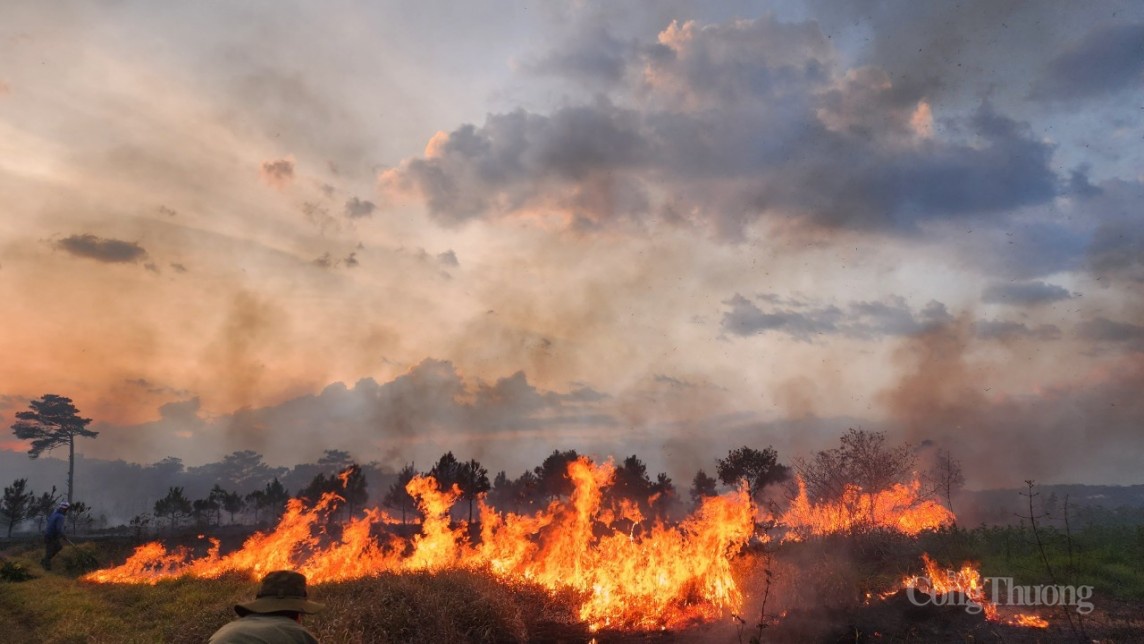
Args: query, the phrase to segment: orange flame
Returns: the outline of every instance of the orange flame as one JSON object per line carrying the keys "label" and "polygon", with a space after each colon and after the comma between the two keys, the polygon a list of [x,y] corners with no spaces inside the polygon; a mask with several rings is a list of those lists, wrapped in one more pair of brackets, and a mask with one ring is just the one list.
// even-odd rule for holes
{"label": "orange flame", "polygon": [[1039,616],[1020,613],[1004,618],[999,615],[998,606],[985,595],[982,575],[974,564],[966,563],[958,570],[943,570],[925,553],[922,557],[926,572],[925,577],[906,577],[902,583],[902,588],[914,588],[935,596],[951,593],[960,593],[973,602],[981,606],[987,620],[1012,625],[1033,628],[1048,628],[1048,622]]}
{"label": "orange flame", "polygon": [[952,512],[932,499],[924,498],[920,493],[921,482],[916,479],[908,485],[896,484],[886,490],[871,494],[863,491],[857,486],[847,486],[841,499],[830,503],[812,503],[808,497],[805,483],[801,477],[797,478],[798,494],[787,510],[778,520],[778,524],[790,528],[787,540],[797,540],[812,536],[874,528],[893,529],[909,535],[951,524],[955,518]]}
{"label": "orange flame", "polygon": [[304,573],[312,583],[355,579],[386,572],[456,568],[484,569],[504,579],[529,580],[554,592],[571,589],[583,597],[578,614],[593,628],[648,629],[672,628],[742,610],[743,595],[731,573],[731,559],[754,532],[753,506],[745,489],[707,499],[694,514],[674,527],[656,523],[639,536],[613,531],[600,537],[597,530],[619,515],[634,520],[640,518],[633,505],[615,512],[601,507],[602,489],[612,483],[614,469],[610,462],[598,466],[583,458],[569,464],[568,475],[575,487],[568,502],[554,501],[548,508],[533,515],[500,514],[480,501],[481,540],[470,545],[465,522],[453,528],[449,511],[461,493],[457,487],[442,492],[432,477],[414,477],[405,488],[416,500],[424,518],[419,532],[409,544],[395,538],[383,546],[371,533],[375,527],[396,521],[380,511],[369,510],[345,526],[336,542],[324,530],[323,520],[339,497],[328,492],[312,508],[292,499],[276,529],[269,534],[255,533],[235,552],[220,556],[217,540],[204,557],[193,558],[187,548],[170,551],[157,542],[140,546],[123,565],[86,574],[85,580],[103,583],[149,583],[184,575],[213,578],[232,571],[258,578],[270,570],[289,568]]}

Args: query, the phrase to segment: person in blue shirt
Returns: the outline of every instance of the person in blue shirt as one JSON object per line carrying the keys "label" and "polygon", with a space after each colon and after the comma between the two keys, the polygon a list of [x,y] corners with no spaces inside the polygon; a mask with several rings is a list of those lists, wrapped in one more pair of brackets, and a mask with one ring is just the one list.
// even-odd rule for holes
{"label": "person in blue shirt", "polygon": [[51,560],[63,547],[64,532],[66,515],[70,507],[69,503],[65,501],[60,503],[48,518],[45,533],[45,557],[40,561],[45,570],[51,570]]}

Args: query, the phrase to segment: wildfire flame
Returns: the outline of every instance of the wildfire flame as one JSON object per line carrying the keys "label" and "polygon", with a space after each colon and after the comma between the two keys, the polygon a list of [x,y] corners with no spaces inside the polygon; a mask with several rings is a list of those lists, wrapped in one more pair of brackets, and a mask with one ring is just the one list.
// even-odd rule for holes
{"label": "wildfire flame", "polygon": [[508,580],[529,580],[555,592],[572,588],[583,598],[578,615],[593,628],[654,629],[671,628],[741,610],[743,595],[731,572],[731,559],[754,533],[754,507],[745,489],[706,499],[696,513],[673,527],[658,522],[639,535],[614,531],[597,537],[598,527],[611,525],[614,518],[640,519],[634,505],[614,512],[602,506],[602,489],[611,484],[615,472],[611,462],[596,466],[584,457],[569,464],[568,475],[575,487],[568,502],[556,501],[534,515],[501,514],[480,502],[481,542],[470,545],[466,523],[453,527],[449,511],[460,495],[460,489],[440,490],[433,477],[414,477],[405,488],[416,500],[423,517],[419,533],[409,543],[394,537],[384,544],[372,535],[375,527],[396,521],[378,510],[369,510],[346,525],[335,543],[323,537],[323,521],[340,497],[330,492],[311,507],[292,499],[274,532],[253,534],[240,549],[223,556],[215,539],[206,555],[195,559],[187,548],[169,551],[157,541],[140,546],[123,565],[86,574],[85,580],[102,583],[147,583],[187,575],[211,579],[232,571],[258,578],[270,570],[289,568],[304,573],[312,583],[356,579],[387,572],[457,568],[483,569]]}
{"label": "wildfire flame", "polygon": [[982,577],[977,567],[970,563],[966,563],[958,570],[941,569],[926,553],[922,555],[926,573],[924,577],[906,577],[902,583],[902,588],[912,588],[923,591],[933,596],[955,593],[962,594],[971,601],[981,606],[986,619],[1011,625],[1034,628],[1048,628],[1048,622],[1039,616],[1027,614],[1017,614],[1003,618],[999,615],[998,606],[986,596]]}
{"label": "wildfire flame", "polygon": [[841,499],[826,503],[812,503],[808,497],[805,481],[800,476],[797,480],[798,494],[776,523],[792,530],[785,539],[797,540],[812,536],[849,532],[859,529],[879,528],[896,530],[912,536],[924,531],[952,524],[955,519],[953,513],[934,500],[926,498],[920,493],[921,483],[916,479],[909,484],[896,484],[888,489],[875,493],[867,493],[857,486],[847,486]]}

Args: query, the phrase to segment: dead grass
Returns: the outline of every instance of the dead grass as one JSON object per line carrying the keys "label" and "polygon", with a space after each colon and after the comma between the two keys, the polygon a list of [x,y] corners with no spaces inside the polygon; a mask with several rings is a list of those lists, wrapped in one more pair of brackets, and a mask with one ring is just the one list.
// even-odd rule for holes
{"label": "dead grass", "polygon": [[[536,586],[506,584],[478,571],[450,571],[439,573],[388,574],[354,581],[314,586],[311,595],[328,606],[324,613],[306,618],[306,624],[322,642],[357,643],[416,642],[523,642],[535,639],[538,633],[582,634],[586,632],[574,619],[574,597],[554,598]],[[36,578],[20,583],[0,583],[0,624],[4,624],[1,640],[33,644],[203,643],[217,629],[234,618],[233,604],[253,597],[258,584],[238,577],[209,580],[184,578],[150,585],[100,585],[80,581],[65,573],[43,573],[36,562],[38,550],[5,553],[7,558],[31,569]]]}

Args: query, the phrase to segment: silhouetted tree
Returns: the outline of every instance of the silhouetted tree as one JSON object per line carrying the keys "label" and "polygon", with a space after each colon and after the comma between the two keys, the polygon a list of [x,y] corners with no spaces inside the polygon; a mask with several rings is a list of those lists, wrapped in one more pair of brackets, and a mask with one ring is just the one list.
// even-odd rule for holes
{"label": "silhouetted tree", "polygon": [[567,475],[568,464],[577,459],[579,455],[575,450],[560,451],[555,449],[542,463],[533,470],[538,480],[538,490],[540,494],[549,499],[570,495],[573,489],[573,484]]}
{"label": "silhouetted tree", "polygon": [[244,508],[245,504],[243,497],[237,491],[229,491],[224,493],[221,499],[222,508],[229,514],[230,520],[230,524],[234,524],[236,514],[241,512]]}
{"label": "silhouetted tree", "polygon": [[213,510],[215,517],[215,526],[221,525],[221,514],[223,509],[224,501],[227,495],[227,491],[223,489],[217,482],[210,491],[207,499],[211,505],[209,509]]}
{"label": "silhouetted tree", "polygon": [[650,509],[649,499],[652,494],[652,483],[648,477],[646,464],[634,454],[623,460],[615,471],[612,485],[604,490],[604,499],[606,504],[619,509],[621,501],[626,501],[635,505],[643,515],[647,515]]}
{"label": "silhouetted tree", "polygon": [[263,510],[267,510],[267,517],[269,521],[277,520],[283,512],[286,504],[290,497],[288,490],[275,477],[271,482],[266,484],[264,488],[250,493],[246,497],[255,510],[255,522],[258,523]]}
{"label": "silhouetted tree", "polygon": [[341,450],[324,450],[323,454],[319,459],[317,465],[329,471],[342,471],[355,464],[353,459],[349,452]]}
{"label": "silhouetted tree", "polygon": [[718,481],[709,475],[702,469],[699,469],[693,479],[689,494],[694,507],[699,507],[705,498],[712,497],[717,495],[717,487]]}
{"label": "silhouetted tree", "polygon": [[149,513],[143,513],[135,516],[129,521],[129,524],[133,530],[135,538],[138,540],[142,539],[147,530],[150,525],[152,517]]}
{"label": "silhouetted tree", "polygon": [[949,510],[953,514],[952,501],[952,494],[963,486],[965,481],[960,462],[954,458],[948,450],[939,448],[934,456],[933,465],[926,476],[931,482],[936,493],[945,498]]}
{"label": "silhouetted tree", "polygon": [[509,510],[520,515],[522,508],[527,508],[533,504],[539,493],[539,478],[533,470],[526,470],[516,479],[509,479],[504,471],[499,472],[495,478],[489,496],[489,502],[499,509],[504,510]]}
{"label": "silhouetted tree", "polygon": [[651,482],[648,476],[646,464],[634,454],[626,458],[616,470],[612,489],[621,496],[630,500],[637,501],[646,506],[646,499],[650,494]]}
{"label": "silhouetted tree", "polygon": [[440,490],[446,491],[451,489],[453,485],[459,485],[462,474],[462,463],[458,461],[451,451],[442,455],[430,470],[428,474],[435,478]]}
{"label": "silhouetted tree", "polygon": [[658,519],[663,520],[670,514],[672,508],[678,499],[678,494],[672,480],[664,471],[658,474],[655,482],[651,484],[649,502],[650,508],[652,512]]}
{"label": "silhouetted tree", "polygon": [[489,491],[491,487],[487,469],[476,460],[472,459],[460,465],[458,484],[462,492],[462,498],[468,501],[469,522],[472,523],[473,511],[473,501],[481,495]]}
{"label": "silhouetted tree", "polygon": [[721,481],[727,485],[735,485],[741,480],[746,480],[751,498],[756,498],[766,485],[784,480],[789,477],[789,468],[778,463],[778,456],[775,449],[768,447],[760,451],[745,446],[728,452],[727,458],[717,460],[717,473]]}
{"label": "silhouetted tree", "polygon": [[91,509],[84,501],[75,501],[70,504],[70,508],[67,515],[67,519],[71,525],[72,532],[75,532],[79,525],[83,525],[90,528],[92,522]]}
{"label": "silhouetted tree", "polygon": [[325,474],[319,473],[313,477],[309,483],[297,493],[296,498],[303,500],[309,505],[317,503],[326,493],[334,491],[336,484],[336,480],[332,478],[327,478]]}
{"label": "silhouetted tree", "polygon": [[263,462],[263,455],[251,450],[243,450],[228,454],[219,462],[191,468],[189,474],[206,478],[239,490],[249,490],[265,484],[273,478],[283,476],[288,470],[282,467],[272,467]]}
{"label": "silhouetted tree", "polygon": [[396,480],[391,484],[381,502],[387,507],[400,510],[402,525],[406,523],[407,512],[414,508],[414,500],[406,489],[407,484],[418,474],[412,463],[405,466],[398,472]]}
{"label": "silhouetted tree", "polygon": [[[193,508],[191,501],[185,497],[183,487],[172,486],[165,497],[155,502],[154,513],[157,517],[167,517],[170,522],[170,527],[174,529],[180,519],[191,515]],[[74,512],[74,508],[69,513]]]}
{"label": "silhouetted tree", "polygon": [[52,486],[51,491],[43,493],[32,502],[30,518],[35,518],[37,521],[37,531],[41,531],[43,522],[52,512],[57,506],[60,500],[55,486]]}
{"label": "silhouetted tree", "polygon": [[7,537],[11,537],[14,526],[29,517],[35,497],[33,493],[27,490],[27,478],[19,478],[14,481],[12,485],[4,488],[2,500],[0,504],[0,514],[8,523]]}
{"label": "silhouetted tree", "polygon": [[503,510],[507,510],[512,503],[514,494],[513,486],[513,482],[507,475],[506,471],[502,470],[495,475],[487,498],[487,502],[498,509]]}
{"label": "silhouetted tree", "polygon": [[32,444],[28,451],[30,458],[36,458],[43,452],[67,445],[69,452],[69,463],[67,497],[69,503],[73,501],[75,452],[74,443],[76,437],[97,437],[99,432],[86,429],[93,419],[79,417],[78,411],[69,398],[53,394],[45,394],[42,398],[29,402],[30,410],[17,412],[16,416],[17,420],[11,427],[15,435],[22,440],[31,440]]}
{"label": "silhouetted tree", "polygon": [[346,502],[347,516],[351,518],[356,509],[361,509],[368,502],[369,496],[366,479],[362,469],[357,463],[351,463],[336,477],[341,486],[338,492]]}
{"label": "silhouetted tree", "polygon": [[330,501],[329,506],[330,510],[329,519],[333,522],[334,515],[344,506],[347,510],[347,518],[352,516],[354,509],[362,507],[368,500],[368,494],[366,480],[360,466],[356,464],[352,464],[337,475],[317,474],[306,487],[299,492],[298,498],[303,499],[310,505],[315,504],[327,494],[331,493],[337,496]]}
{"label": "silhouetted tree", "polygon": [[195,521],[196,525],[205,525],[209,526],[212,518],[218,515],[220,508],[220,504],[214,499],[209,497],[204,499],[197,499],[192,502],[192,514]]}
{"label": "silhouetted tree", "polygon": [[850,428],[846,434],[840,437],[840,447],[817,452],[811,460],[799,459],[796,463],[797,470],[806,485],[808,496],[814,500],[836,501],[843,498],[848,486],[855,486],[863,492],[873,494],[889,489],[892,485],[910,480],[916,463],[910,445],[888,446],[884,432],[872,432]]}

